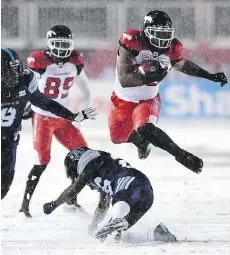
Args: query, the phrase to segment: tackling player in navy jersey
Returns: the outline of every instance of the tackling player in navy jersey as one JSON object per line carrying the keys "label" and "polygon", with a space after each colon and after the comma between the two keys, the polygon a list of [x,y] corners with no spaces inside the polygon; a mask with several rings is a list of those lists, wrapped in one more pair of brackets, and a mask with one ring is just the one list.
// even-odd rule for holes
{"label": "tackling player in navy jersey", "polygon": [[54,114],[66,119],[79,122],[85,119],[95,119],[95,108],[88,108],[76,114],[73,113],[58,103],[48,98],[38,90],[36,79],[33,73],[28,70],[24,70],[21,62],[16,52],[8,48],[6,48],[1,50],[1,76],[2,80],[1,87],[1,147],[2,145],[1,154],[1,200],[5,197],[10,188],[14,175],[14,171],[16,159],[16,152],[19,139],[19,133],[21,130],[21,124],[25,107],[28,101],[37,106]]}
{"label": "tackling player in navy jersey", "polygon": [[[64,162],[67,175],[70,179],[74,181],[72,185],[62,192],[58,199],[49,203],[44,204],[43,209],[45,214],[49,214],[59,206],[78,194],[86,185],[95,190],[99,191],[100,195],[100,200],[94,215],[93,220],[89,228],[89,233],[93,235],[97,238],[103,241],[111,234],[115,234],[116,238],[121,237],[122,231],[126,230],[133,226],[151,207],[154,199],[153,190],[149,180],[144,174],[133,167],[122,159],[114,157],[109,153],[102,151],[95,150],[85,147],[77,148],[69,152],[66,157]],[[176,241],[176,238],[167,229],[163,224],[159,224],[151,234],[144,234],[146,241]],[[111,202],[111,207],[109,213],[107,212]],[[144,238],[139,236],[139,240]]]}

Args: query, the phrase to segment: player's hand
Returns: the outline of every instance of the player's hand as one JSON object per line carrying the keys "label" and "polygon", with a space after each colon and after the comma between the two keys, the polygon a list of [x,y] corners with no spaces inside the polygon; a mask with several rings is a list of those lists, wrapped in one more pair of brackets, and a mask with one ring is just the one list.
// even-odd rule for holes
{"label": "player's hand", "polygon": [[168,68],[167,66],[163,68],[162,67],[159,61],[153,60],[149,61],[146,61],[139,65],[139,71],[141,72],[142,76],[143,84],[145,84],[148,86],[156,86],[157,83],[164,79],[168,72]]}
{"label": "player's hand", "polygon": [[227,78],[223,72],[220,73],[212,74],[212,81],[216,82],[220,82],[221,84],[220,83],[221,87],[222,87],[228,83]]}
{"label": "player's hand", "polygon": [[51,214],[56,208],[55,202],[53,200],[52,202],[44,204],[43,207],[43,212],[46,214]]}
{"label": "player's hand", "polygon": [[74,118],[73,120],[77,122],[80,122],[86,119],[90,119],[94,120],[96,119],[97,111],[96,113],[96,108],[90,107],[88,108],[87,108],[83,110],[76,114],[74,114]]}

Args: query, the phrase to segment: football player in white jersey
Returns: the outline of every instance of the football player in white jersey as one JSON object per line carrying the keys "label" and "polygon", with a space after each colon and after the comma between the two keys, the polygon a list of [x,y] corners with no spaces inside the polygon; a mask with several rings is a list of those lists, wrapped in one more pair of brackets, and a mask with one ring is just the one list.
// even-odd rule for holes
{"label": "football player in white jersey", "polygon": [[182,149],[162,130],[156,126],[160,114],[161,102],[159,92],[159,85],[172,67],[186,74],[207,79],[219,83],[223,86],[227,83],[227,78],[224,73],[211,74],[198,66],[191,61],[183,58],[183,46],[181,42],[174,37],[174,30],[170,17],[165,13],[161,11],[151,11],[145,16],[142,30],[134,29],[129,29],[121,35],[119,42],[120,46],[118,51],[117,60],[116,77],[114,89],[111,99],[111,106],[109,116],[109,125],[111,141],[118,144],[126,142],[130,142],[136,145],[138,149],[139,158],[144,159],[149,155],[151,144],[164,150],[174,156],[176,160],[191,170],[197,173],[201,171],[203,164],[202,160]]}
{"label": "football player in white jersey", "polygon": [[[47,45],[48,49],[44,51],[36,51],[31,53],[28,58],[28,68],[34,72],[38,78],[38,89],[48,97],[66,107],[67,106],[68,94],[69,90],[74,83],[78,84],[84,96],[85,104],[89,106],[91,99],[90,92],[88,88],[88,80],[83,69],[84,65],[84,60],[81,54],[73,49],[74,48],[71,30],[67,27],[62,25],[55,25],[47,33]],[[74,126],[71,121],[66,120],[55,115],[36,106],[32,105],[31,107],[33,111],[32,119],[33,133],[34,148],[36,155],[33,166],[28,176],[26,187],[22,204],[20,211],[30,218],[29,205],[33,194],[41,176],[50,161],[51,156],[50,156],[52,137],[55,136],[58,141],[69,150],[78,147],[87,146],[87,144],[79,129]],[[77,204],[77,202],[73,199],[70,204]]]}

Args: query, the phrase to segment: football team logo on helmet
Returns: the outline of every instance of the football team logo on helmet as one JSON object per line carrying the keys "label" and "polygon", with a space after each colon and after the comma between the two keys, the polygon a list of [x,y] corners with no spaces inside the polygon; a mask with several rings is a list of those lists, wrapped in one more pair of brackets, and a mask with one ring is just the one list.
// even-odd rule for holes
{"label": "football team logo on helmet", "polygon": [[57,34],[53,31],[51,30],[47,32],[47,39],[51,38],[54,34],[55,35]]}

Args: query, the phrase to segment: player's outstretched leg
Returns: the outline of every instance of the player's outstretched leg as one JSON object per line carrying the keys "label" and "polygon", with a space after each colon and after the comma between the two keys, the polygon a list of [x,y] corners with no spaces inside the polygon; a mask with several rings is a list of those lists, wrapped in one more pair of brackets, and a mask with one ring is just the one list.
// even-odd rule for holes
{"label": "player's outstretched leg", "polygon": [[[121,190],[117,192],[113,195],[112,202],[112,207],[108,214],[105,218],[102,223],[98,224],[98,228],[95,233],[95,237],[103,241],[107,238],[108,235],[112,234],[116,234],[120,231],[126,230],[134,225],[151,207],[154,199],[153,192],[151,185],[148,179],[143,177],[136,177],[130,186],[126,189]],[[118,187],[120,186],[120,183],[117,183]]]}
{"label": "player's outstretched leg", "polygon": [[2,165],[1,174],[1,200],[4,199],[4,198],[7,194],[10,188],[14,177],[14,173],[15,173],[14,169],[8,169],[10,168],[5,169]]}
{"label": "player's outstretched leg", "polygon": [[160,223],[153,229],[149,229],[147,232],[146,230],[142,232],[143,231],[133,231],[132,229],[126,232],[123,232],[122,237],[121,235],[121,240],[125,242],[137,243],[139,244],[143,243],[147,243],[155,241],[166,242],[177,242],[177,238],[166,228],[166,226],[161,223]]}
{"label": "player's outstretched leg", "polygon": [[203,167],[203,160],[186,151],[182,149],[162,130],[151,123],[148,123],[138,129],[138,133],[153,144],[153,145],[162,149],[174,156],[177,161],[192,171],[196,173],[200,173],[201,172]]}
{"label": "player's outstretched leg", "polygon": [[48,166],[46,165],[34,165],[28,176],[25,190],[22,204],[21,208],[19,212],[21,212],[25,214],[25,216],[30,217],[31,217],[31,215],[29,211],[29,207],[32,196],[34,192],[42,174],[46,168]]}
{"label": "player's outstretched leg", "polygon": [[138,149],[138,155],[139,159],[146,159],[149,155],[151,150],[151,146],[150,142],[146,140],[137,133],[135,129],[130,136],[127,142],[130,142],[134,144]]}
{"label": "player's outstretched leg", "polygon": [[2,133],[1,142],[1,199],[5,199],[4,198],[7,194],[12,184],[15,172],[16,155],[17,147],[19,140],[19,135],[17,135],[15,140],[13,141],[9,141]]}

